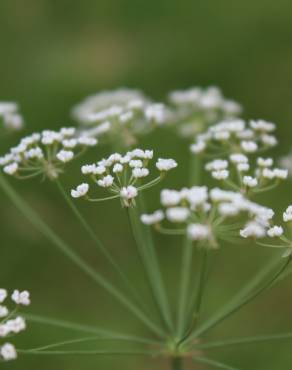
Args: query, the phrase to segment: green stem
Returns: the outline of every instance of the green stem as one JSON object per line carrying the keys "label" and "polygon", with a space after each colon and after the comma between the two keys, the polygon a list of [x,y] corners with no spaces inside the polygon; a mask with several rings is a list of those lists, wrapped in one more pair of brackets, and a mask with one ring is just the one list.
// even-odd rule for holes
{"label": "green stem", "polygon": [[200,357],[194,357],[193,359],[194,361],[202,364],[211,365],[211,366],[219,369],[230,370],[239,370],[239,369],[229,365],[223,363],[216,360],[208,359],[210,358]]}
{"label": "green stem", "polygon": [[156,356],[160,354],[160,352],[156,352],[144,350],[136,350],[138,351],[130,350],[126,350],[122,351],[116,350],[70,350],[64,351],[60,350],[44,351],[33,351],[29,350],[17,349],[17,352],[21,354],[30,355],[63,355],[61,356],[67,355],[71,356],[78,355],[78,356],[82,355],[86,356],[93,355],[97,355],[110,356],[114,355],[123,356],[148,356],[152,357]]}
{"label": "green stem", "polygon": [[187,320],[187,316],[186,312],[187,308],[187,304],[189,296],[189,291],[190,279],[192,267],[192,259],[193,255],[194,247],[191,241],[187,238],[185,238],[185,242],[183,247],[181,267],[181,277],[179,293],[179,304],[178,308],[177,329],[177,335],[179,339],[184,335],[186,328]]}
{"label": "green stem", "polygon": [[292,333],[283,333],[285,334],[280,334],[267,336],[267,335],[251,337],[242,338],[238,338],[220,341],[211,342],[203,344],[196,345],[196,348],[201,349],[215,349],[222,348],[239,345],[258,343],[270,342],[286,340],[287,339],[292,339]]}
{"label": "green stem", "polygon": [[[30,314],[21,314],[28,321],[56,327],[67,329],[78,332],[90,334],[95,334],[95,338],[101,338],[109,340],[124,340],[136,342],[138,343],[161,344],[159,341],[151,340],[153,339],[143,338],[139,337],[122,333],[118,333],[108,330],[99,328],[92,326],[75,323],[70,322],[58,319],[51,318]],[[61,343],[64,344],[64,342]]]}
{"label": "green stem", "polygon": [[124,295],[111,284],[108,280],[98,273],[90,266],[63,241],[39,216],[13,189],[5,180],[0,173],[0,186],[13,203],[28,219],[45,237],[49,240],[67,257],[87,275],[113,296],[124,306],[141,321],[150,329],[159,336],[163,335],[163,333],[159,327],[154,323],[134,304]]}
{"label": "green stem", "polygon": [[123,282],[125,286],[132,295],[136,300],[141,308],[141,297],[137,293],[135,289],[123,271],[115,261],[112,257],[110,253],[98,238],[96,234],[91,227],[87,222],[84,217],[75,205],[67,194],[60,181],[58,179],[56,182],[59,190],[62,195],[67,203],[69,207],[73,212],[79,222],[80,222],[84,229],[95,243],[97,247],[120,277]]}
{"label": "green stem", "polygon": [[292,258],[288,258],[278,272],[261,287],[257,289],[254,293],[252,293],[243,299],[242,301],[235,305],[231,306],[229,310],[211,320],[204,324],[189,337],[187,341],[189,341],[203,335],[204,334],[213,328],[236,312],[249,303],[259,296],[262,292],[266,291],[269,287],[273,285],[273,284],[286,268],[289,264]]}
{"label": "green stem", "polygon": [[175,357],[171,360],[171,364],[172,370],[182,370],[183,368],[183,359],[180,357]]}
{"label": "green stem", "polygon": [[127,208],[131,227],[141,260],[148,278],[153,296],[163,320],[169,330],[173,331],[173,324],[169,304],[164,285],[160,270],[158,259],[149,228],[142,224],[140,220],[140,214],[139,209],[141,209],[141,194],[135,207],[131,208]]}
{"label": "green stem", "polygon": [[190,158],[189,177],[190,186],[199,186],[201,182],[201,173],[202,161],[201,156],[200,156],[196,154],[192,154]]}

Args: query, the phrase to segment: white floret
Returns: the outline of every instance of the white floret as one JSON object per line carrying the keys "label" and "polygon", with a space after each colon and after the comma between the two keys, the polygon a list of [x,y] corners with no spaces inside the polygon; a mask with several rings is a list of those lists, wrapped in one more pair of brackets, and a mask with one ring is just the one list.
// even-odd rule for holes
{"label": "white floret", "polygon": [[250,176],[244,176],[243,179],[243,184],[247,186],[248,187],[253,188],[257,186],[258,185],[258,181],[257,179]]}
{"label": "white floret", "polygon": [[114,178],[110,175],[108,175],[99,180],[97,182],[98,185],[105,188],[107,187],[111,187],[114,181]]}
{"label": "white floret", "polygon": [[3,170],[4,172],[9,175],[13,175],[18,171],[18,167],[19,167],[17,163],[15,162],[12,163],[7,165],[3,168]]}
{"label": "white floret", "polygon": [[292,221],[292,206],[289,206],[283,214],[283,218],[284,222],[288,222]]}
{"label": "white floret", "polygon": [[7,290],[2,288],[0,288],[0,303],[3,303],[4,302],[8,295]]}
{"label": "white floret", "polygon": [[149,175],[149,170],[146,168],[134,168],[132,172],[133,177],[136,178],[141,178],[145,177]]}
{"label": "white floret", "polygon": [[66,150],[63,150],[59,151],[56,155],[57,159],[64,163],[66,163],[70,161],[74,158],[74,152],[72,151]]}
{"label": "white floret", "polygon": [[284,231],[282,227],[280,226],[275,226],[271,227],[267,232],[267,235],[272,238],[279,237],[283,235]]}
{"label": "white floret", "polygon": [[132,186],[129,186],[121,188],[120,193],[121,197],[128,200],[135,198],[138,194],[138,191],[136,187]]}
{"label": "white floret", "polygon": [[88,193],[89,189],[89,185],[86,183],[84,183],[77,186],[76,190],[74,189],[71,190],[71,196],[74,198],[79,198],[84,196]]}
{"label": "white floret", "polygon": [[159,210],[158,210],[151,214],[143,214],[141,215],[141,219],[142,223],[143,223],[147,225],[151,225],[156,224],[160,222],[164,219],[164,215],[163,211]]}
{"label": "white floret", "polygon": [[172,208],[168,208],[166,211],[166,216],[169,221],[174,222],[185,222],[188,218],[190,214],[190,212],[188,208],[184,207],[174,207]]}
{"label": "white floret", "polygon": [[15,360],[17,357],[17,353],[15,348],[12,344],[8,343],[6,343],[0,347],[0,355],[3,359],[5,361]]}
{"label": "white floret", "polygon": [[156,166],[158,170],[164,172],[164,171],[168,171],[172,169],[177,167],[177,162],[175,160],[171,159],[165,159],[159,158],[157,162],[156,161]]}
{"label": "white floret", "polygon": [[22,305],[26,306],[30,305],[31,301],[30,300],[30,294],[29,292],[25,290],[25,291],[14,290],[13,295],[12,293],[11,299],[18,305]]}
{"label": "white floret", "polygon": [[208,239],[211,237],[211,232],[210,228],[206,225],[200,224],[190,224],[187,228],[187,234],[190,239],[194,241],[198,241]]}

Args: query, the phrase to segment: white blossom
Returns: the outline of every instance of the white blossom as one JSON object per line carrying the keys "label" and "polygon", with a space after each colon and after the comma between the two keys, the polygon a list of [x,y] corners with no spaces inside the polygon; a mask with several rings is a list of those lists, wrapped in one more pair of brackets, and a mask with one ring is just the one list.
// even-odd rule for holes
{"label": "white blossom", "polygon": [[147,225],[151,225],[156,224],[160,222],[164,219],[164,215],[163,211],[159,210],[158,210],[151,214],[143,214],[141,215],[141,219],[142,223],[143,223]]}
{"label": "white blossom", "polygon": [[141,178],[145,177],[149,175],[149,170],[146,168],[134,168],[132,172],[134,178]]}
{"label": "white blossom", "polygon": [[274,226],[269,229],[268,228],[267,235],[272,238],[273,238],[282,236],[284,232],[283,228],[280,226]]}
{"label": "white blossom", "polygon": [[156,166],[158,170],[164,172],[164,171],[168,171],[172,169],[177,167],[177,162],[175,160],[171,159],[165,159],[159,158],[157,162],[156,161]]}
{"label": "white blossom", "polygon": [[4,302],[8,295],[7,290],[2,288],[0,288],[0,303],[3,303]]}
{"label": "white blossom", "polygon": [[61,151],[57,153],[56,157],[62,162],[64,163],[68,162],[72,160],[74,156],[74,152],[67,150],[61,150]]}
{"label": "white blossom", "polygon": [[79,185],[78,185],[76,189],[77,190],[73,189],[71,191],[71,196],[74,198],[78,198],[83,197],[88,193],[89,189],[89,185],[87,183],[83,183]]}
{"label": "white blossom", "polygon": [[188,208],[184,207],[175,207],[171,208],[168,208],[166,211],[166,216],[169,221],[174,222],[185,222],[189,216],[190,214],[190,212]]}
{"label": "white blossom", "polygon": [[284,222],[288,222],[292,221],[292,206],[289,206],[283,214],[283,218]]}
{"label": "white blossom", "polygon": [[253,188],[257,186],[258,185],[258,181],[257,179],[250,176],[244,176],[243,179],[243,184],[247,186],[248,187]]}
{"label": "white blossom", "polygon": [[258,222],[254,221],[251,221],[246,225],[244,229],[240,230],[240,235],[244,238],[251,238],[249,237],[256,238],[262,238],[266,236],[266,230],[264,226]]}
{"label": "white blossom", "polygon": [[189,238],[194,241],[197,241],[209,239],[211,237],[211,233],[210,229],[207,225],[199,224],[190,224],[187,228],[187,233]]}
{"label": "white blossom", "polygon": [[105,188],[107,187],[111,187],[113,184],[114,180],[113,176],[109,175],[106,176],[99,180],[97,182],[98,185]]}
{"label": "white blossom", "polygon": [[7,307],[5,306],[1,306],[0,304],[0,319],[6,317],[8,315],[9,311]]}
{"label": "white blossom", "polygon": [[27,306],[30,305],[30,294],[29,292],[25,290],[25,291],[14,290],[13,294],[12,294],[11,298],[16,304],[21,305]]}
{"label": "white blossom", "polygon": [[3,359],[5,361],[15,360],[17,357],[17,353],[15,348],[12,344],[8,343],[6,343],[0,347],[0,355]]}
{"label": "white blossom", "polygon": [[126,186],[128,187],[123,187],[120,192],[121,197],[129,200],[134,198],[138,195],[138,191],[136,187],[132,186]]}

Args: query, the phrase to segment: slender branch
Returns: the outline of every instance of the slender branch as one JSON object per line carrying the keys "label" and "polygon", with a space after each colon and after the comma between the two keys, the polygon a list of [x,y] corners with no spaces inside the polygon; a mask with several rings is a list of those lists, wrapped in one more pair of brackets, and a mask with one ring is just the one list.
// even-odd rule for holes
{"label": "slender branch", "polygon": [[192,266],[192,262],[194,247],[191,240],[185,237],[185,241],[183,246],[181,268],[181,276],[179,294],[179,301],[177,323],[177,335],[179,339],[184,335],[186,328],[186,322],[187,316],[186,312],[187,308],[187,304],[189,296],[189,292],[190,278]]}
{"label": "slender branch", "polygon": [[221,362],[207,358],[203,357],[194,357],[193,359],[194,361],[199,363],[208,365],[212,366],[216,368],[227,370],[239,370],[239,369]]}
{"label": "slender branch", "polygon": [[123,350],[125,351],[117,350],[67,350],[61,351],[62,350],[40,351],[34,351],[21,349],[17,349],[17,352],[26,355],[63,355],[61,356],[67,355],[71,356],[78,355],[78,356],[82,355],[86,356],[93,355],[113,356],[111,355],[126,356],[132,355],[141,356],[148,356],[152,357],[157,356],[161,353],[160,352],[156,352],[144,350],[135,350],[137,351],[131,350]]}
{"label": "slender branch", "polygon": [[189,337],[189,340],[191,340],[206,333],[206,332],[210,330],[239,310],[253,300],[263,292],[267,290],[273,284],[286,268],[289,264],[292,258],[288,258],[280,269],[279,271],[261,287],[257,289],[257,290],[246,297],[242,301],[235,305],[230,307],[230,309],[223,314],[218,316],[214,320],[208,321],[204,326],[204,324]]}
{"label": "slender branch", "polygon": [[283,334],[269,335],[257,336],[253,337],[239,338],[231,339],[220,341],[216,341],[203,344],[199,344],[194,348],[203,349],[218,349],[232,346],[236,345],[240,345],[258,343],[270,342],[286,340],[287,339],[291,339],[292,341],[292,333],[285,333]]}
{"label": "slender branch", "polygon": [[199,186],[201,182],[201,174],[202,160],[201,156],[196,154],[192,154],[190,158],[189,173],[189,178],[190,186],[195,186],[193,185]]}
{"label": "slender branch", "polygon": [[86,274],[113,296],[124,306],[150,329],[159,336],[164,335],[160,328],[154,323],[134,304],[123,294],[112,285],[107,279],[97,272],[90,266],[63,241],[39,216],[13,189],[5,180],[0,173],[0,186],[18,209],[27,217],[32,224],[66,256]]}
{"label": "slender branch", "polygon": [[151,230],[141,223],[139,210],[136,208],[141,207],[141,194],[135,208],[127,208],[130,224],[140,257],[144,267],[147,276],[149,280],[149,282],[154,299],[157,305],[163,320],[167,327],[171,330],[173,329],[172,319],[168,300],[165,289],[160,270],[158,259],[151,235]]}
{"label": "slender branch", "polygon": [[69,207],[73,212],[77,219],[94,242],[97,247],[120,277],[128,290],[136,300],[140,307],[143,307],[141,298],[138,294],[126,275],[113,258],[110,253],[107,249],[99,239],[96,234],[92,228],[78,209],[67,194],[60,181],[58,179],[56,182],[59,190],[62,195],[67,203]]}

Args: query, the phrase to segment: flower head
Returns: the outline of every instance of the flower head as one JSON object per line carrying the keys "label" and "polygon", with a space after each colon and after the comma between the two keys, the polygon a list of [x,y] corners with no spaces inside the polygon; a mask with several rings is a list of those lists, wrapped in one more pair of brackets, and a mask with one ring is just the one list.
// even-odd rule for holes
{"label": "flower head", "polygon": [[[184,234],[192,241],[197,242],[201,245],[207,248],[217,248],[219,244],[220,240],[227,240],[241,236],[245,238],[252,237],[256,238],[265,237],[274,213],[271,209],[262,206],[247,199],[239,192],[228,191],[216,188],[209,191],[206,187],[192,187],[179,190],[172,190],[166,189],[161,192],[161,204],[166,209],[157,211],[152,214],[145,214],[141,216],[141,221],[145,224],[150,225],[154,225],[157,230],[165,233],[176,234]],[[161,223],[170,224],[171,228],[165,226]]]}
{"label": "flower head", "polygon": [[123,88],[112,91],[101,92],[88,97],[83,101],[73,108],[73,116],[80,124],[80,130],[90,136],[95,137],[100,137],[109,141],[118,141],[126,146],[131,146],[137,143],[137,137],[147,133],[157,126],[163,125],[167,121],[170,114],[169,110],[163,103],[153,103],[141,92],[137,90],[127,89]]}
{"label": "flower head", "polygon": [[78,156],[89,147],[96,145],[98,140],[77,134],[75,128],[71,127],[65,127],[57,131],[45,130],[40,133],[35,133],[22,139],[16,147],[11,148],[7,154],[0,158],[0,165],[5,173],[21,179],[29,178],[35,176],[42,175],[55,180],[63,171],[65,164],[71,161]]}
{"label": "flower head", "polygon": [[173,108],[172,117],[172,121],[176,124],[180,135],[186,137],[200,133],[205,130],[205,128],[223,119],[232,118],[237,116],[241,113],[242,109],[239,104],[231,100],[226,99],[217,87],[208,87],[204,89],[199,87],[194,87],[189,89],[174,91],[169,94],[169,102]]}
{"label": "flower head", "polygon": [[[7,361],[13,360],[17,358],[17,353],[15,348],[13,344],[7,342],[1,343],[1,338],[9,337],[9,338],[25,330],[26,328],[26,323],[24,319],[20,316],[15,316],[16,308],[10,310],[7,306],[0,305],[0,360]],[[15,290],[12,294],[10,303],[19,306],[28,306],[30,303],[30,296],[28,291],[21,291]],[[4,302],[8,296],[8,293],[6,289],[0,289],[0,303]]]}
{"label": "flower head", "polygon": [[84,175],[89,176],[94,183],[96,185],[107,190],[113,196],[97,199],[92,199],[87,194],[90,186],[86,183],[80,185],[71,191],[71,195],[75,198],[84,197],[90,201],[97,201],[120,198],[123,206],[127,207],[135,205],[135,198],[138,196],[139,192],[157,184],[164,176],[166,172],[176,167],[177,163],[172,159],[165,159],[159,158],[156,163],[156,167],[161,174],[155,179],[145,183],[145,179],[151,174],[149,167],[149,163],[153,157],[153,150],[134,149],[123,155],[119,153],[113,153],[107,158],[102,159],[96,163],[83,165],[80,170]]}
{"label": "flower head", "polygon": [[222,153],[237,154],[249,154],[268,149],[277,145],[277,140],[273,134],[276,127],[276,125],[262,120],[246,122],[240,119],[230,119],[218,123],[209,127],[204,133],[197,135],[194,143],[190,147],[191,152],[198,154],[199,153],[218,154]]}
{"label": "flower head", "polygon": [[19,113],[18,111],[19,109],[17,104],[13,102],[0,102],[0,131],[3,129],[7,131],[18,131],[22,129],[24,125],[24,122],[22,117]]}

